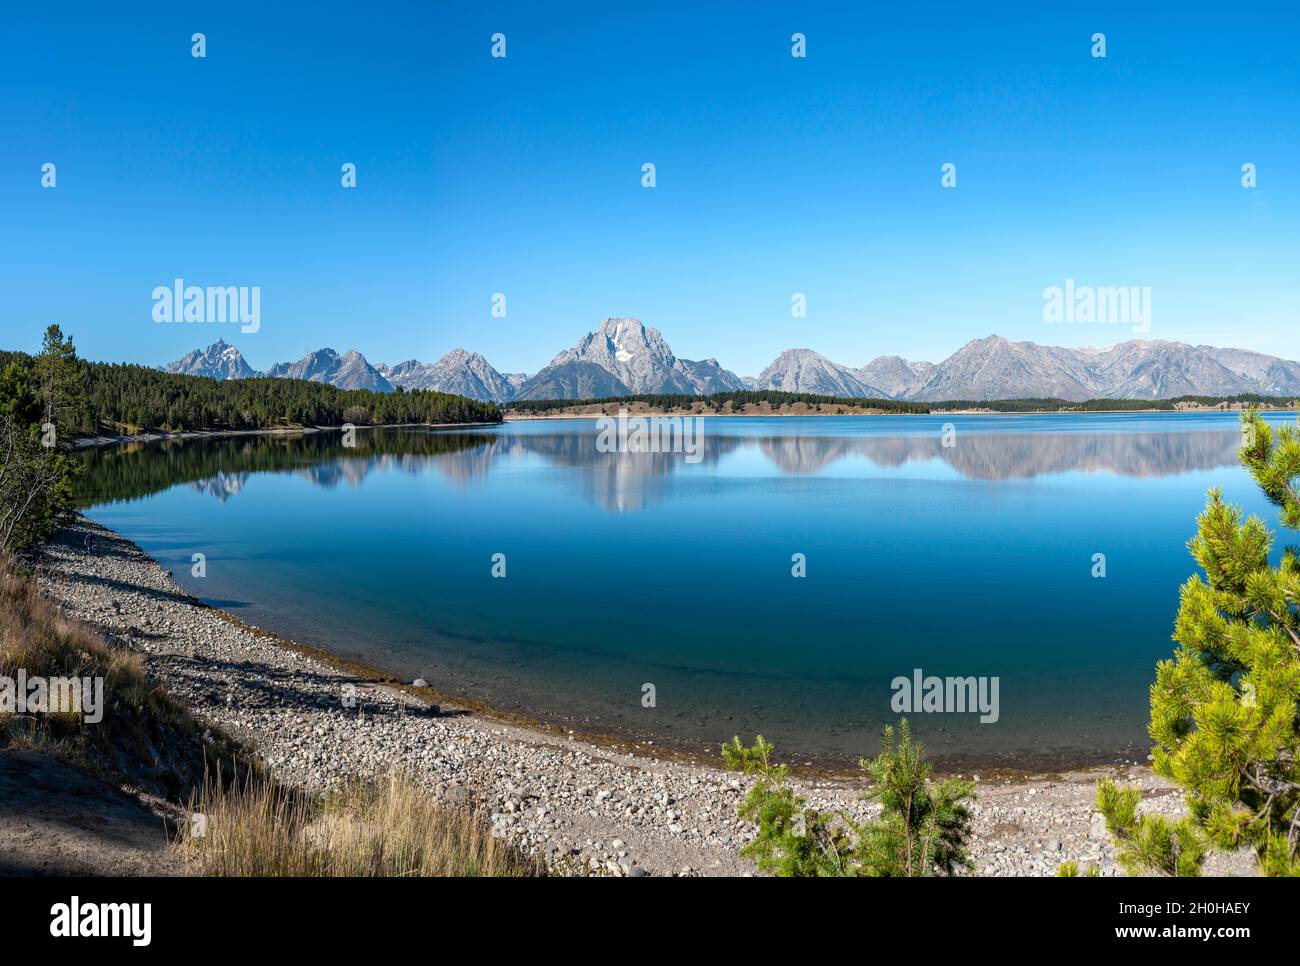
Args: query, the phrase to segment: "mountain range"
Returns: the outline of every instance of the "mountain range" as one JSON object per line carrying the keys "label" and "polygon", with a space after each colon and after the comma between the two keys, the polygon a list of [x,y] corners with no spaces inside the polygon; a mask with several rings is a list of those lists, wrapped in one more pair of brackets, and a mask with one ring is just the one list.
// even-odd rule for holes
{"label": "mountain range", "polygon": [[659,331],[632,318],[610,317],[534,375],[498,372],[482,355],[457,348],[431,364],[412,359],[392,365],[372,365],[355,349],[341,355],[326,347],[315,351],[296,362],[277,364],[262,372],[253,371],[237,348],[220,340],[163,368],[168,372],[226,379],[260,376],[307,379],[352,390],[431,389],[499,403],[522,400],[603,398],[637,394],[705,394],[746,389],[775,390],[847,397],[925,401],[1051,398],[1078,401],[1095,398],[1156,399],[1187,395],[1300,395],[1300,363],[1247,350],[1161,341],[1133,340],[1102,348],[1066,348],[1011,341],[995,335],[972,341],[941,362],[910,361],[897,356],[880,356],[860,368],[838,363],[810,349],[786,349],[756,377],[739,377],[712,358],[697,362],[677,358]]}
{"label": "mountain range", "polygon": [[350,350],[341,356],[328,347],[310,353],[302,359],[294,363],[282,363],[272,366],[264,375],[277,378],[289,378],[328,383],[343,389],[361,389],[380,392],[393,392],[394,386],[356,350]]}

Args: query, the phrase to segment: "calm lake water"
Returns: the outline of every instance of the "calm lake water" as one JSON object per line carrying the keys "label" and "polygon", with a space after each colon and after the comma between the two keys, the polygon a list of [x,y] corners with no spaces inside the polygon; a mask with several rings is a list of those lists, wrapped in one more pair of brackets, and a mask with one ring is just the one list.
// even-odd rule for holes
{"label": "calm lake water", "polygon": [[[90,517],[125,534],[168,567],[193,595],[290,638],[368,660],[400,675],[579,729],[622,733],[708,753],[734,734],[764,733],[791,760],[844,764],[876,751],[881,725],[893,721],[891,680],[913,674],[999,678],[999,720],[983,725],[973,713],[911,714],[914,728],[943,767],[1039,767],[1146,758],[1147,691],[1156,661],[1169,655],[1179,586],[1196,568],[1184,546],[1212,485],[1277,527],[1276,514],[1235,459],[1241,433],[1234,413],[1019,416],[716,418],[706,421],[703,455],[599,453],[593,420],[544,420],[462,431],[363,430],[350,450],[337,434],[170,442],[87,453]],[[207,555],[207,577],[191,577],[193,553]],[[506,578],[491,576],[493,554],[506,557]],[[805,554],[807,577],[791,576],[795,553]],[[1105,554],[1105,578],[1093,577],[1095,554]],[[642,707],[646,683],[654,684],[656,707]]]}

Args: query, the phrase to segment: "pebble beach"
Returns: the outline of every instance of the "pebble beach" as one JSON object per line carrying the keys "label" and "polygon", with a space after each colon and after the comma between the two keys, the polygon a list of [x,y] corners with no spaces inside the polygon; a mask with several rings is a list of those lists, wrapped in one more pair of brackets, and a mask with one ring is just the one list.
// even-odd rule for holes
{"label": "pebble beach", "polygon": [[[190,707],[202,720],[244,741],[280,780],[320,791],[350,776],[374,776],[400,768],[448,802],[478,806],[496,834],[511,840],[559,873],[616,876],[747,875],[756,870],[737,853],[754,833],[735,813],[750,779],[710,763],[522,724],[469,701],[426,698],[424,689],[380,684],[310,650],[311,641],[288,642],[191,598],[160,565],[131,542],[83,517],[44,549],[37,571],[41,589],[70,616],[88,624],[111,644],[143,653],[149,677]],[[1142,810],[1177,816],[1185,809],[1178,791],[1144,767],[1127,766],[1011,778],[979,777],[971,852],[977,875],[1051,876],[1065,859],[1099,867],[1103,875],[1121,874],[1093,802],[1096,782],[1106,775],[1143,788]],[[795,785],[813,807],[867,817],[872,807],[860,799],[864,784],[847,778],[795,772]],[[1229,856],[1212,859],[1208,873],[1250,873],[1248,857]]]}

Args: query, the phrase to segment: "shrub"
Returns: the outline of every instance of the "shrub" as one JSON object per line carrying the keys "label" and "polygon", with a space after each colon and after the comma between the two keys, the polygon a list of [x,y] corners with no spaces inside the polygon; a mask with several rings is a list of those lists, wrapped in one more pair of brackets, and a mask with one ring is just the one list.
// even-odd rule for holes
{"label": "shrub", "polygon": [[885,728],[880,756],[859,764],[875,781],[863,797],[880,803],[883,811],[878,819],[859,822],[846,815],[808,809],[804,798],[789,787],[787,766],[773,764],[774,746],[759,735],[748,749],[736,737],[721,749],[726,767],[758,776],[738,810],[738,816],[757,825],[757,836],[741,850],[741,856],[756,860],[760,870],[780,876],[908,876],[949,875],[972,866],[964,848],[969,837],[971,816],[966,802],[973,797],[974,785],[951,778],[937,785],[928,781],[932,766],[925,760],[923,746],[912,739],[905,719],[900,724],[897,743],[892,727]]}

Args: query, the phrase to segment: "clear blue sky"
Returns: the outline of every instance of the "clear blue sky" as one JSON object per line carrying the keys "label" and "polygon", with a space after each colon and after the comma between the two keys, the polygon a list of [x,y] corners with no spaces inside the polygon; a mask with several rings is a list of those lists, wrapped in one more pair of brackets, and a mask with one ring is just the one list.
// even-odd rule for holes
{"label": "clear blue sky", "polygon": [[[854,366],[885,353],[936,360],[987,333],[1062,345],[1107,344],[1129,336],[1113,327],[1045,325],[1041,290],[1073,276],[1081,284],[1151,286],[1154,338],[1229,344],[1300,358],[1300,9],[1296,3],[1228,4],[990,4],[421,3],[210,3],[7,5],[0,41],[0,347],[33,349],[45,324],[59,321],[89,358],[162,364],[223,334],[258,368],[325,346],[360,349],[371,361],[432,360],[456,345],[482,352],[501,371],[536,370],[608,315],[629,314],[661,329],[679,357],[714,357],[741,374],[754,374],[784,348],[806,345]],[[151,290],[180,275],[190,284],[261,286],[262,331],[152,323]],[[808,318],[791,319],[790,293],[807,294]],[[358,165],[358,189],[340,187],[340,164]],[[41,189],[40,166],[57,163],[58,188]],[[958,164],[958,187],[940,188],[942,163]],[[1090,57],[1092,32],[1107,34],[1107,59]],[[1242,163],[1257,164],[1259,187],[1240,187]],[[790,57],[792,32],[807,34],[808,57]],[[507,58],[490,58],[491,34],[507,34]],[[207,34],[207,58],[190,57],[193,32]],[[508,296],[507,318],[491,318],[492,293]],[[658,187],[641,188],[642,163],[657,165]]]}

